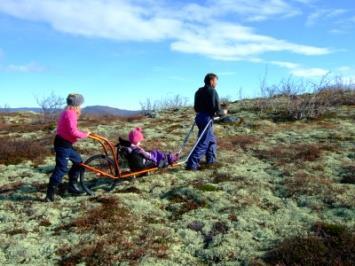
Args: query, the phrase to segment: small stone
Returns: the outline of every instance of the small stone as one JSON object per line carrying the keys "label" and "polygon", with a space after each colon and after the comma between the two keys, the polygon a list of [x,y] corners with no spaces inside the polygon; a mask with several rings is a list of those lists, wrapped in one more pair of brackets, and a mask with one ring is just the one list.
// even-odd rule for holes
{"label": "small stone", "polygon": [[203,222],[199,221],[194,221],[190,223],[187,227],[192,230],[197,231],[197,232],[202,230],[204,226],[205,226]]}

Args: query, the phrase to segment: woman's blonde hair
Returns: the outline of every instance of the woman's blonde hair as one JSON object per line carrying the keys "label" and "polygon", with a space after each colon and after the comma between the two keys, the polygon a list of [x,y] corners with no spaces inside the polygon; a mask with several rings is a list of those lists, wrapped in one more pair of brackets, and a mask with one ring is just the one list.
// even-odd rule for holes
{"label": "woman's blonde hair", "polygon": [[73,106],[67,105],[65,109],[68,110],[74,110],[77,114],[79,117],[81,114],[81,107],[79,106]]}

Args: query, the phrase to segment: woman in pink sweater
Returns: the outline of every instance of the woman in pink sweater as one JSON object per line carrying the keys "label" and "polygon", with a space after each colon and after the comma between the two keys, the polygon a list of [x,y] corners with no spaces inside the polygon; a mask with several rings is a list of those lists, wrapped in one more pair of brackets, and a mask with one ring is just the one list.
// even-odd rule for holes
{"label": "woman in pink sweater", "polygon": [[[67,106],[60,116],[57,125],[57,132],[54,143],[54,147],[56,155],[56,166],[50,178],[47,190],[46,201],[54,201],[54,197],[59,184],[61,183],[64,175],[68,173],[69,179],[68,192],[74,195],[80,195],[82,190],[78,187],[77,182],[81,169],[80,163],[82,162],[80,154],[74,149],[73,144],[80,139],[87,138],[90,133],[80,131],[77,127],[77,121],[81,112],[80,106],[83,104],[84,100],[83,96],[79,94],[69,94],[67,98]],[[69,159],[72,163],[72,168],[68,171],[68,163]]]}

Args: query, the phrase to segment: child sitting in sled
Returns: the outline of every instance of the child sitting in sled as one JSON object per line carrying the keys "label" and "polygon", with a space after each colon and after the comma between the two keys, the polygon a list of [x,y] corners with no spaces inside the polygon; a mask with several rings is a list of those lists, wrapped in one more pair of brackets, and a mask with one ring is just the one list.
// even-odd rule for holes
{"label": "child sitting in sled", "polygon": [[131,170],[134,171],[142,170],[143,169],[157,167],[162,168],[175,163],[179,160],[179,153],[166,153],[161,151],[157,149],[150,151],[145,151],[141,146],[142,141],[144,140],[144,136],[141,128],[135,128],[129,132],[128,141],[120,139],[120,145],[124,146],[127,160]]}

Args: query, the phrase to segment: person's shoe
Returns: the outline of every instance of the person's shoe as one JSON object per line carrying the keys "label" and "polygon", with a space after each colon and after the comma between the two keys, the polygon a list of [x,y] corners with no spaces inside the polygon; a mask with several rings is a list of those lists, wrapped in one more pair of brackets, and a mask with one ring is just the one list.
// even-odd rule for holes
{"label": "person's shoe", "polygon": [[55,194],[57,193],[58,186],[55,185],[51,183],[49,183],[47,189],[47,191],[45,199],[46,202],[53,202],[55,198]]}
{"label": "person's shoe", "polygon": [[175,153],[177,154],[169,154],[168,157],[168,164],[171,165],[172,165],[177,162],[180,158],[180,157],[179,153]]}
{"label": "person's shoe", "polygon": [[76,179],[71,179],[68,184],[68,186],[67,190],[70,194],[75,195],[81,195],[83,192],[79,186]]}
{"label": "person's shoe", "polygon": [[185,170],[190,171],[197,171],[200,169],[198,168],[193,167],[189,166],[187,166],[186,165]]}

